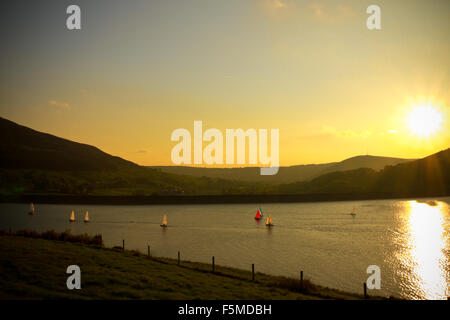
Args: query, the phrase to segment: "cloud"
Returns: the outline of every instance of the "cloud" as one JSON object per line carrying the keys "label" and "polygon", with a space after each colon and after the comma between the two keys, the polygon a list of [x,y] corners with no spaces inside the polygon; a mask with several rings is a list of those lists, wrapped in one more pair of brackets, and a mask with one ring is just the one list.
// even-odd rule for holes
{"label": "cloud", "polygon": [[283,8],[287,6],[287,3],[284,2],[280,0],[272,0],[271,2],[273,7],[274,6],[276,8]]}
{"label": "cloud", "polygon": [[264,2],[262,2],[267,9],[270,10],[274,10],[279,9],[286,8],[291,5],[286,1],[288,0],[264,0]]}
{"label": "cloud", "polygon": [[138,150],[133,153],[140,154],[145,154],[148,152],[146,150],[140,149],[142,150]]}
{"label": "cloud", "polygon": [[368,130],[364,130],[359,132],[351,130],[339,130],[331,126],[324,125],[322,129],[324,133],[333,136],[347,138],[366,138],[372,135],[372,132]]}
{"label": "cloud", "polygon": [[310,6],[311,11],[312,9],[313,14],[316,18],[320,18],[328,15],[327,14],[325,11],[325,7],[323,4],[313,3]]}
{"label": "cloud", "polygon": [[339,22],[344,21],[354,16],[355,16],[355,11],[350,5],[346,4],[339,4],[334,7],[320,3],[314,1],[309,7],[312,12],[314,18],[320,22],[329,23],[335,23]]}
{"label": "cloud", "polygon": [[258,0],[254,2],[258,5],[260,11],[265,14],[265,16],[276,20],[280,19],[293,18],[293,17],[298,18],[296,15],[297,9],[296,11],[297,4],[292,0]]}
{"label": "cloud", "polygon": [[56,100],[50,100],[48,103],[49,106],[52,106],[57,107],[63,109],[69,110],[70,109],[70,105],[68,103],[55,101]]}

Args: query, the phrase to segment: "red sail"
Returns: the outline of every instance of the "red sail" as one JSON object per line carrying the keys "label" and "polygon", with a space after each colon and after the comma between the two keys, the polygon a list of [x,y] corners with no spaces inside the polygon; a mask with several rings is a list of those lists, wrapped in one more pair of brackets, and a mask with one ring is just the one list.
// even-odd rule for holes
{"label": "red sail", "polygon": [[261,215],[259,210],[257,210],[257,215],[256,213],[255,219],[260,219],[261,217]]}

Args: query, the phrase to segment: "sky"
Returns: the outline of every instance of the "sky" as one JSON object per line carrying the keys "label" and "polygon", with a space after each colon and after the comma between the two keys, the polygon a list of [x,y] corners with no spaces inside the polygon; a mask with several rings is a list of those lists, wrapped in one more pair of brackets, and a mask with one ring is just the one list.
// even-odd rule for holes
{"label": "sky", "polygon": [[[279,149],[280,165],[289,165],[337,161],[363,154],[408,158],[420,158],[447,148],[450,143],[450,52],[449,48],[450,18],[450,1],[383,0],[327,1],[260,0],[108,1],[5,1],[0,3],[0,116],[26,126],[72,140],[97,146],[104,151],[144,165],[172,165],[171,152],[176,143],[170,140],[171,133],[177,128],[186,128],[193,134],[193,120],[202,120],[204,128],[231,129],[279,129]],[[440,127],[428,136],[415,133],[407,120],[416,107],[430,106],[441,116]],[[66,30],[66,7],[75,3],[81,7],[81,30]],[[381,9],[381,30],[368,30],[366,7],[376,3]]]}

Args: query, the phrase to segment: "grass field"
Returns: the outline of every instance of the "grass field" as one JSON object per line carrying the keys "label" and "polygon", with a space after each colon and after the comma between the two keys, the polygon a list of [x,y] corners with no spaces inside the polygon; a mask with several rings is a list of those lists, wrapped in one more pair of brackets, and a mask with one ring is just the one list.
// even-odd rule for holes
{"label": "grass field", "polygon": [[[302,290],[298,279],[291,279],[256,273],[254,282],[250,271],[222,267],[216,265],[215,272],[211,273],[211,265],[184,261],[178,266],[176,260],[163,258],[149,257],[134,251],[124,251],[83,244],[7,235],[0,235],[0,273],[0,299],[246,299],[250,300],[263,299],[361,299],[361,296],[316,286],[305,280]],[[81,290],[68,290],[66,286],[67,277],[66,270],[69,265],[78,265],[81,270]]]}

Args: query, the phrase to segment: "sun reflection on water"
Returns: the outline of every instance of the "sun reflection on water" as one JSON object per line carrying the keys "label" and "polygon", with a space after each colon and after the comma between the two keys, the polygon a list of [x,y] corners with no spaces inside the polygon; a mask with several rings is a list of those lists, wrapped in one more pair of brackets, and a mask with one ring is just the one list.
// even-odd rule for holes
{"label": "sun reflection on water", "polygon": [[402,257],[403,262],[411,271],[410,284],[414,289],[416,297],[420,299],[446,299],[449,294],[449,289],[450,281],[448,272],[449,262],[445,252],[449,249],[447,241],[446,224],[447,205],[442,202],[425,202],[409,201],[409,216],[406,223],[408,249]]}

